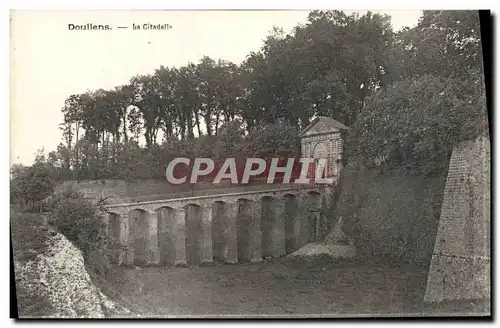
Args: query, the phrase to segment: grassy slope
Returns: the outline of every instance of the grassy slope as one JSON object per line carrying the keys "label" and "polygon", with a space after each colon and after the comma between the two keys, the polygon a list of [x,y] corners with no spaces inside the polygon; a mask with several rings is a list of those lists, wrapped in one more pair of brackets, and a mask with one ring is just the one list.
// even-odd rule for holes
{"label": "grassy slope", "polygon": [[338,213],[345,217],[344,231],[354,237],[361,254],[367,258],[392,260],[428,266],[432,255],[438,225],[442,199],[446,178],[442,177],[429,178],[399,174],[385,174],[373,171],[352,172],[345,177],[345,182],[338,209]]}

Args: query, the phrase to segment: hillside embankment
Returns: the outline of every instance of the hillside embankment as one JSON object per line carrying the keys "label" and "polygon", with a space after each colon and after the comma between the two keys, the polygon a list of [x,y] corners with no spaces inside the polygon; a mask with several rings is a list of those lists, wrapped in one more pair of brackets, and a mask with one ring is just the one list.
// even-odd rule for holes
{"label": "hillside embankment", "polygon": [[26,213],[18,213],[14,211],[11,214],[11,227],[18,315],[22,318],[100,318],[116,316],[134,316],[131,312],[112,301],[96,286],[88,271],[82,252],[65,237],[48,225],[44,217]]}

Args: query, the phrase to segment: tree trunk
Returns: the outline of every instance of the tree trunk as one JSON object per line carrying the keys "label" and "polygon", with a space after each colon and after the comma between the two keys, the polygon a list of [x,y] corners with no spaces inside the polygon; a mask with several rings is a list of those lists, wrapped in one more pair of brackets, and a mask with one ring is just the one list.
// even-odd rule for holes
{"label": "tree trunk", "polygon": [[217,112],[215,122],[214,131],[214,135],[217,136],[218,131],[218,127],[220,116],[219,112]]}
{"label": "tree trunk", "polygon": [[152,136],[151,130],[148,126],[146,129],[145,135],[146,143],[146,147],[149,148],[151,147],[152,141],[151,134]]}
{"label": "tree trunk", "polygon": [[127,142],[128,142],[127,127],[127,120],[126,115],[127,115],[126,111],[126,107],[123,111],[123,133],[124,141]]}
{"label": "tree trunk", "polygon": [[75,154],[75,164],[74,171],[76,175],[77,180],[79,181],[79,149],[78,145],[79,139],[79,128],[80,124],[77,120],[76,125],[76,135]]}
{"label": "tree trunk", "polygon": [[187,121],[186,119],[187,127],[187,139],[190,140],[194,139],[193,129],[192,120],[192,113],[190,112],[187,116]]}
{"label": "tree trunk", "polygon": [[207,113],[204,117],[206,127],[207,135],[210,136],[212,135],[210,120],[211,120],[211,114],[212,113],[208,112]]}
{"label": "tree trunk", "polygon": [[198,132],[198,137],[201,137],[202,135],[202,133],[200,125],[199,115],[197,113],[195,116],[196,120],[196,124]]}

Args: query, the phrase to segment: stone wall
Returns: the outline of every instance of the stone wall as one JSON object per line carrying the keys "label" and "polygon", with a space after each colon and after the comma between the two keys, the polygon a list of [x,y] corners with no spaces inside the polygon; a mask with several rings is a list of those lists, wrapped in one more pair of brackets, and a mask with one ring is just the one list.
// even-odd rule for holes
{"label": "stone wall", "polygon": [[93,180],[83,181],[66,181],[59,185],[56,191],[59,191],[67,187],[72,187],[79,190],[90,198],[97,199],[100,197],[107,197],[108,204],[118,204],[162,200],[166,199],[201,196],[213,194],[234,193],[249,191],[272,189],[286,189],[292,186],[289,184],[275,184],[271,186],[263,181],[257,183],[244,185],[238,184],[221,183],[219,184],[205,183],[178,185],[171,185],[165,179],[159,180],[141,180],[127,181],[116,179],[97,181]]}
{"label": "stone wall", "polygon": [[425,297],[425,302],[435,302],[464,299],[484,299],[490,297],[490,161],[490,147],[489,140],[485,138],[480,138],[475,141],[466,142],[455,148],[451,156],[447,180],[443,198],[440,221],[429,273]]}
{"label": "stone wall", "polygon": [[102,180],[89,180],[77,182],[78,181],[66,181],[59,185],[58,190],[70,186],[78,189],[86,195],[91,198],[107,197],[110,204],[128,203],[143,200],[144,197],[166,194],[176,192],[189,192],[190,190],[188,185],[180,186],[172,186],[165,180],[138,180],[129,182],[124,180],[114,179]]}

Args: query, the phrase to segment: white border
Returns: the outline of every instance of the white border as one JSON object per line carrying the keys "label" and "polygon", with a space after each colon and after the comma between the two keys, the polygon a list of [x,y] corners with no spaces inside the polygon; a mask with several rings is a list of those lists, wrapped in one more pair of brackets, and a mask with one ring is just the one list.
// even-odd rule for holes
{"label": "white border", "polygon": [[[298,1],[272,2],[268,0],[255,0],[247,2],[223,1],[181,1],[165,3],[157,1],[143,0],[134,2],[125,0],[120,1],[100,0],[72,1],[44,1],[43,3],[35,1],[9,1],[2,1],[0,33],[4,45],[8,44],[9,38],[8,26],[10,9],[168,9],[275,9],[332,9],[355,10],[365,10],[369,8],[373,10],[394,9],[478,9],[493,9],[494,15],[498,12],[497,8],[499,4],[498,0],[482,1],[459,0],[443,2],[438,2],[434,0],[406,1],[392,1],[388,0],[378,1],[337,2],[312,0],[300,2]],[[9,167],[7,160],[2,167],[4,174],[1,178],[3,209],[3,228],[2,249],[0,263],[4,264],[1,271],[1,292],[2,296],[1,307],[3,311],[2,322],[12,326],[15,322],[9,318],[10,295],[9,290],[9,254],[8,249],[9,241],[8,228],[9,208],[9,196],[7,171]],[[2,80],[3,86],[0,91],[2,103],[6,106],[0,112],[0,121],[3,126],[0,130],[2,134],[1,145],[3,154],[9,154],[9,95],[9,46],[2,51],[2,70],[4,74]],[[77,326],[85,325],[89,323],[101,325],[102,322],[71,322]],[[442,326],[456,327],[456,323],[446,323]],[[385,325],[387,323],[374,321],[369,324]],[[498,44],[499,33],[495,32],[495,40]],[[259,326],[266,326],[270,323],[258,322]],[[498,83],[495,83],[496,87],[494,91],[498,96]],[[299,322],[300,325],[310,325],[311,323]],[[498,222],[495,233],[498,237]],[[124,322],[115,322],[116,327]],[[48,326],[53,323],[41,323]],[[167,324],[175,324],[178,322],[168,322]],[[184,323],[184,325],[191,325],[194,323]],[[282,322],[287,325],[293,322]],[[401,322],[400,325],[406,325],[406,322]],[[228,322],[232,325],[237,322]],[[337,325],[343,323],[336,321]],[[498,124],[495,119],[495,126]]]}

